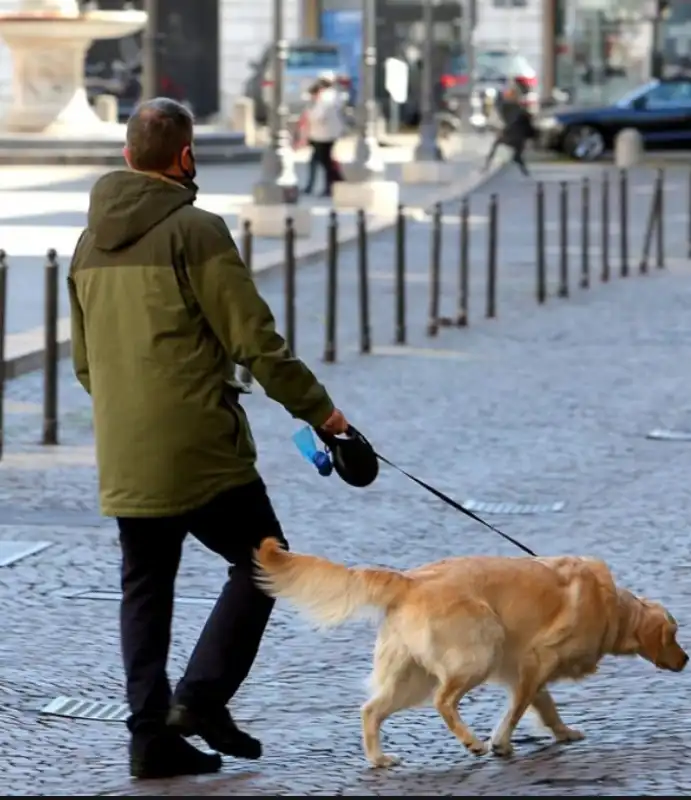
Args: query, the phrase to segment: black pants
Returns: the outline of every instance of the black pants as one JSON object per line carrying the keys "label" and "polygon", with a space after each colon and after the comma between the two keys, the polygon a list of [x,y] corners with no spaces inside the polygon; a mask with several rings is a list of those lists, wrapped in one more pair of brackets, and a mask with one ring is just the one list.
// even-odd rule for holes
{"label": "black pants", "polygon": [[499,146],[503,144],[512,150],[512,161],[517,164],[523,174],[528,175],[529,173],[523,157],[526,145],[525,141],[506,142],[501,135],[496,137],[488,154],[485,165],[485,170],[489,169],[497,150]]}
{"label": "black pants", "polygon": [[332,153],[335,141],[327,142],[321,142],[309,141],[312,148],[312,152],[310,161],[307,184],[305,188],[305,192],[311,192],[313,188],[316,176],[317,166],[321,166],[324,171],[325,177],[325,193],[330,193],[334,182],[342,179],[340,171],[334,161]]}
{"label": "black pants", "polygon": [[229,571],[229,577],[201,633],[186,670],[175,691],[176,701],[201,712],[225,706],[249,673],[274,604],[273,600],[255,587],[252,578],[252,552],[266,536],[275,536],[286,543],[262,480],[226,491],[201,508],[181,516],[160,518],[118,518],[122,556],[121,638],[128,701],[131,711],[129,727],[132,732],[154,732],[163,726],[171,701],[171,690],[166,671],[173,610],[175,580],[181,558],[183,542],[188,533],[233,565]]}

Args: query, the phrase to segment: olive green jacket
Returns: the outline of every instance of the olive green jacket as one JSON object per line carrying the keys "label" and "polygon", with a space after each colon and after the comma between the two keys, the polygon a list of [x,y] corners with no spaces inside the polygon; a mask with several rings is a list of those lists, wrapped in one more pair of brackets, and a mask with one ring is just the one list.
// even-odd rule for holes
{"label": "olive green jacket", "polygon": [[269,396],[284,406],[289,413],[316,427],[324,423],[334,408],[327,392],[305,365],[291,354],[276,328],[271,311],[260,296],[223,219],[193,206],[197,191],[165,178],[132,171],[118,171],[102,176],[92,188],[87,226],[77,245],[68,280],[72,325],[72,351],[76,377],[92,397],[101,508],[104,515],[128,517],[172,516],[200,507],[224,490],[257,479],[255,445],[236,385],[229,381],[233,362],[247,367]]}

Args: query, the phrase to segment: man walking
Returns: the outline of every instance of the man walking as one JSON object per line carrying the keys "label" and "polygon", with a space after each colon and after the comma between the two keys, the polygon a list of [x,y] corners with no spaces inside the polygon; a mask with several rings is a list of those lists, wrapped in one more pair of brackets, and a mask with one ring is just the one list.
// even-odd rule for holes
{"label": "man walking", "polygon": [[[274,603],[252,581],[252,552],[267,535],[285,539],[255,464],[256,452],[248,421],[239,401],[239,389],[229,378],[233,362],[246,366],[272,399],[282,404],[290,414],[331,433],[343,432],[348,424],[310,370],[290,353],[239,254],[223,219],[193,206],[196,196],[192,116],[174,100],[159,98],[139,105],[127,124],[125,157],[129,168],[100,177],[91,193],[88,222],[75,251],[68,280],[71,307],[73,360],[77,377],[92,399],[102,513],[117,518],[122,554],[121,641],[130,711],[130,770],[136,778],[156,778],[218,771],[221,756],[197,750],[182,738],[197,734],[219,753],[253,759],[261,756],[261,743],[236,726],[226,706],[250,671]],[[166,672],[176,576],[184,540],[188,532],[231,564],[230,575],[192,653],[186,672],[172,695]]]}
{"label": "man walking", "polygon": [[501,97],[497,109],[503,125],[502,129],[497,135],[487,156],[484,168],[485,172],[489,169],[499,146],[504,145],[508,147],[513,151],[512,160],[519,168],[524,175],[528,176],[529,172],[523,157],[527,141],[536,135],[531,115],[519,102],[519,89],[512,84]]}

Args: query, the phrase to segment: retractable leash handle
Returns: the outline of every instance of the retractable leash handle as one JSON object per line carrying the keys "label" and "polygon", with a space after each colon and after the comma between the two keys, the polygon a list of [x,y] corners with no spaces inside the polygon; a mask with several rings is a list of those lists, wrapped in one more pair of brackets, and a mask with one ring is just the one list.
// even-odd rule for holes
{"label": "retractable leash handle", "polygon": [[376,452],[368,440],[354,426],[349,425],[345,434],[337,435],[330,434],[320,429],[316,429],[317,436],[321,439],[330,455],[335,471],[343,481],[354,487],[363,488],[373,483],[379,473],[379,463]]}

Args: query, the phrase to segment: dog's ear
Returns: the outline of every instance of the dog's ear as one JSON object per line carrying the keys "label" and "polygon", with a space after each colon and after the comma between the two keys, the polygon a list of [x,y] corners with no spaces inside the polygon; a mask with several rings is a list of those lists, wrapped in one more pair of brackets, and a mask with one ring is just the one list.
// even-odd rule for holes
{"label": "dog's ear", "polygon": [[655,665],[659,664],[661,653],[666,644],[670,634],[670,624],[662,613],[656,608],[644,605],[635,633],[638,644],[638,654]]}

